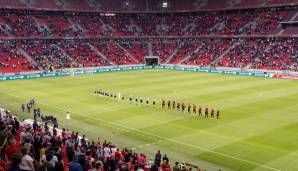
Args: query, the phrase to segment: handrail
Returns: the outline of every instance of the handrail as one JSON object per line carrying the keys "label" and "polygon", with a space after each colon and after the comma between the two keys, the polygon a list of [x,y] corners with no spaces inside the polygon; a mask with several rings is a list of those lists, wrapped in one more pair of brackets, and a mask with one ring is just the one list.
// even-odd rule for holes
{"label": "handrail", "polygon": [[273,34],[268,34],[264,35],[260,34],[255,34],[257,35],[208,35],[188,36],[87,36],[81,37],[83,36],[77,37],[62,37],[58,36],[44,37],[37,36],[25,37],[0,37],[0,40],[105,40],[105,39],[109,40],[114,39],[142,39],[210,39],[215,38],[213,39],[222,38],[234,39],[241,38],[290,38],[298,38],[298,34],[285,34],[281,35]]}

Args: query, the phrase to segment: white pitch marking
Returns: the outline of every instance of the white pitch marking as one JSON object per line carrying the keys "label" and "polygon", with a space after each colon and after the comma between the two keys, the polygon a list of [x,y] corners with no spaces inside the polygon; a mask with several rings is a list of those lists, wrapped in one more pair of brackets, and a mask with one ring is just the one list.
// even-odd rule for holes
{"label": "white pitch marking", "polygon": [[[124,126],[120,124],[115,123],[108,121],[96,118],[87,117],[87,116],[81,113],[75,113],[86,118],[93,120],[95,119],[96,120],[107,123],[108,124],[113,125],[117,127],[120,127],[131,130],[132,131],[139,132],[155,137],[172,142],[186,146],[201,150],[207,152],[208,152],[222,156],[233,159],[248,163],[256,166],[266,168],[271,170],[280,171],[282,170],[275,168],[265,165],[252,161],[236,157],[232,155],[222,153],[214,151],[214,150],[203,147],[198,146],[186,143],[183,142],[175,139],[163,137],[156,135],[143,131],[128,127]],[[51,105],[43,103],[39,103],[41,104],[64,111],[65,109]],[[16,97],[20,99],[24,99],[24,98],[14,95],[6,93],[2,93],[5,94],[6,94],[10,96]]]}

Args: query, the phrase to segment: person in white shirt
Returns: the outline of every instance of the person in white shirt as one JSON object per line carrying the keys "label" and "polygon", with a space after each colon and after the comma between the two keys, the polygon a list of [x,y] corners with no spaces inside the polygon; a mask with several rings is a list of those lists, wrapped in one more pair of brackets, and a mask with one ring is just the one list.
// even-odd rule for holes
{"label": "person in white shirt", "polygon": [[26,171],[35,171],[33,163],[33,159],[29,154],[30,148],[32,148],[28,145],[27,145],[23,147],[22,146],[21,152],[23,155],[22,160],[20,164],[20,169]]}
{"label": "person in white shirt", "polygon": [[111,150],[109,147],[104,147],[103,151],[104,153],[104,157],[107,158],[110,156]]}
{"label": "person in white shirt", "polygon": [[43,163],[46,162],[50,164],[54,167],[55,167],[58,162],[58,159],[55,155],[54,156],[52,151],[47,151],[46,154],[45,153],[42,157],[42,161]]}

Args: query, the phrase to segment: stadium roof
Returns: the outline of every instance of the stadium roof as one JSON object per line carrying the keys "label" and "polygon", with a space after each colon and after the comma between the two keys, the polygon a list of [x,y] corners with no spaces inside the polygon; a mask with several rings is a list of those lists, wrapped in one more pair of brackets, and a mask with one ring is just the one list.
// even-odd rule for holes
{"label": "stadium roof", "polygon": [[287,6],[293,6],[298,5],[298,0],[45,0],[1,0],[0,3],[0,8],[19,9],[30,9],[66,11],[99,12],[113,12],[117,13],[122,12],[138,12],[142,13],[147,12],[183,12],[207,10],[220,10],[235,9],[258,8],[270,7]]}

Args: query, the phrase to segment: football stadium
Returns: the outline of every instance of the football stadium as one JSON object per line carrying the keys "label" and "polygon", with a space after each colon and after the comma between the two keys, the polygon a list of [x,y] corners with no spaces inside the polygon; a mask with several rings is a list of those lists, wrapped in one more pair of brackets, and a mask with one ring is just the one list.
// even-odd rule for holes
{"label": "football stadium", "polygon": [[298,171],[298,0],[0,0],[0,171],[193,171]]}

